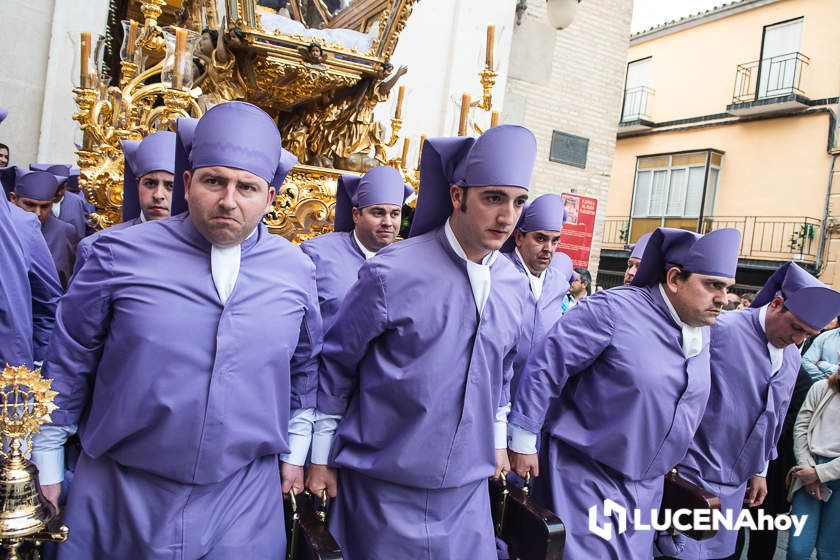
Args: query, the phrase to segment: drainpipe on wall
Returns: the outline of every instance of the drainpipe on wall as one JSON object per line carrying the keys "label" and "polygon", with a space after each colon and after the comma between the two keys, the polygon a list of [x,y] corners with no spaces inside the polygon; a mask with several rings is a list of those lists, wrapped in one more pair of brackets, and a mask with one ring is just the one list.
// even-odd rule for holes
{"label": "drainpipe on wall", "polygon": [[824,248],[828,241],[828,224],[830,209],[830,199],[832,191],[834,171],[838,155],[837,150],[832,150],[832,155],[829,170],[823,217],[821,227],[821,231],[815,267],[815,275],[819,276],[821,272]]}

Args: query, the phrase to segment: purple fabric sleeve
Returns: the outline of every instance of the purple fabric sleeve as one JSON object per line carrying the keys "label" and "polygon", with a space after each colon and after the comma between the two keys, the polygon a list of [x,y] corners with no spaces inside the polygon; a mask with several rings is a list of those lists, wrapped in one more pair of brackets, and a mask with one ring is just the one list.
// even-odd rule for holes
{"label": "purple fabric sleeve", "polygon": [[582,300],[557,322],[542,342],[537,345],[534,353],[527,362],[517,389],[509,422],[534,433],[540,433],[551,401],[558,398],[569,379],[585,370],[595,361],[610,343],[614,327],[614,316],[607,297],[590,297]]}
{"label": "purple fabric sleeve", "polygon": [[110,324],[111,304],[109,281],[111,274],[112,256],[107,244],[98,244],[94,248],[87,262],[58,306],[53,336],[44,366],[44,377],[54,379],[52,388],[60,393],[55,401],[59,408],[52,414],[53,424],[59,425],[76,424],[89,402],[94,378]]}
{"label": "purple fabric sleeve", "polygon": [[319,357],[322,350],[323,338],[322,321],[319,306],[315,276],[315,267],[311,265],[311,273],[307,281],[306,291],[308,296],[307,307],[300,329],[300,337],[290,364],[291,382],[290,402],[292,410],[302,408],[314,408],[317,400]]}
{"label": "purple fabric sleeve", "polygon": [[383,332],[387,325],[387,307],[385,301],[385,288],[375,262],[368,261],[360,270],[359,279],[351,288],[339,310],[335,320],[325,335],[318,394],[318,409],[322,412],[330,414],[343,414],[358,383],[358,365],[366,353],[369,343]]}

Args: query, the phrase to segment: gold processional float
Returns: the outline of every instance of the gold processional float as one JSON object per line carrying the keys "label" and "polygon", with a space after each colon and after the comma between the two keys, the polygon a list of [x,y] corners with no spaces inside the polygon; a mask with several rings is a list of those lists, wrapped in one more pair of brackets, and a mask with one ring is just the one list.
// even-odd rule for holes
{"label": "gold processional float", "polygon": [[[389,60],[417,0],[291,0],[286,3],[269,0],[134,0],[127,14],[142,14],[143,24],[131,19],[124,21],[118,85],[109,85],[103,60],[104,36],[94,44],[90,33],[82,33],[80,87],[74,90],[79,111],[73,115],[83,133],[81,149],[77,150],[81,189],[96,209],[91,220],[97,230],[120,221],[123,167],[121,140],[139,140],[153,131],[174,129],[180,116],[200,117],[210,106],[229,100],[244,100],[265,109],[277,122],[284,146],[300,160],[287,177],[265,222],[270,231],[297,242],[331,230],[334,217],[334,196],[338,177],[344,173],[362,173],[378,165],[394,166],[416,190],[419,183],[419,155],[425,135],[415,143],[417,155],[412,154],[412,138],[400,137],[406,86],[396,88],[397,99],[388,126],[375,120],[375,107],[389,98],[407,68],[394,69]],[[482,132],[471,113],[478,111],[491,113],[490,126],[498,123],[498,113],[492,110],[492,91],[497,77],[493,66],[494,26],[487,27],[486,65],[479,73],[482,94],[475,103],[468,93],[462,96],[459,135]],[[217,30],[216,45],[207,29]]]}
{"label": "gold processional float", "polygon": [[[138,140],[157,130],[174,130],[179,116],[199,117],[211,106],[229,100],[245,100],[263,108],[277,121],[285,147],[300,159],[287,178],[264,222],[271,231],[297,242],[332,229],[337,178],[344,173],[362,173],[378,165],[394,166],[416,190],[419,183],[419,157],[425,135],[420,135],[416,157],[410,157],[411,138],[403,137],[400,155],[387,155],[399,143],[406,86],[399,86],[393,114],[387,127],[373,116],[377,105],[387,100],[407,68],[394,69],[389,60],[417,0],[356,0],[337,3],[348,7],[333,12],[323,0],[290,0],[283,9],[276,0],[135,0],[128,10],[129,16],[142,14],[143,24],[132,18],[122,22],[124,32],[117,85],[110,85],[103,59],[107,41],[101,36],[94,47],[92,33],[82,33],[80,83],[74,92],[79,111],[73,115],[84,135],[78,154],[81,190],[96,209],[90,220],[97,230],[120,222],[124,165],[121,140]],[[53,527],[58,514],[41,492],[36,468],[26,457],[31,447],[31,438],[50,418],[56,393],[36,369],[6,366],[0,374],[0,432],[3,442],[0,470],[0,548],[7,559],[19,559],[24,543],[61,542],[69,536],[67,526]],[[487,27],[486,64],[479,74],[482,92],[477,102],[466,93],[461,96],[459,135],[483,132],[470,113],[478,110],[491,113],[490,124],[496,126],[499,114],[492,110],[492,91],[497,76],[493,66],[494,26]],[[159,25],[159,20],[171,19],[172,25]],[[206,29],[218,30],[216,40]]]}

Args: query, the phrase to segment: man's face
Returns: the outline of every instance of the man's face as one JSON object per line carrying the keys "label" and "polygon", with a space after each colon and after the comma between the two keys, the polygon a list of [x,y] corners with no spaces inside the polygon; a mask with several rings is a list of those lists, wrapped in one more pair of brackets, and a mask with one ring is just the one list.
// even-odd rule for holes
{"label": "man's face", "polygon": [[275,194],[275,189],[269,186],[265,180],[247,171],[219,166],[201,168],[184,172],[185,194],[192,222],[202,235],[213,244],[222,247],[232,246],[241,243],[254,229],[268,211]]}
{"label": "man's face", "polygon": [[627,266],[624,277],[623,284],[626,285],[630,285],[632,282],[638,269],[641,259],[633,257],[630,257],[627,262]]}
{"label": "man's face", "polygon": [[66,191],[67,181],[62,181],[57,190],[53,200],[54,203],[59,203],[62,201]]}
{"label": "man's face", "polygon": [[741,300],[740,296],[734,293],[728,293],[727,296],[727,303],[738,305],[740,304]]}
{"label": "man's face", "polygon": [[549,266],[560,239],[560,231],[548,230],[537,230],[525,233],[518,230],[514,233],[516,246],[524,261],[525,265],[532,274],[539,277],[545,269]]}
{"label": "man's face", "polygon": [[528,196],[526,190],[518,187],[500,186],[474,187],[464,188],[454,185],[449,189],[454,210],[452,216],[453,226],[459,241],[463,245],[468,258],[482,258],[494,250],[498,250],[512,233],[521,213]]}
{"label": "man's face", "polygon": [[771,302],[768,307],[765,319],[765,331],[769,343],[778,348],[783,348],[791,344],[800,345],[808,335],[814,336],[820,332],[800,320],[791,312],[785,309],[783,296],[776,296]]}
{"label": "man's face", "polygon": [[671,297],[671,301],[677,313],[684,323],[695,327],[714,324],[727,300],[727,288],[734,284],[734,279],[722,277],[697,274],[692,274],[687,278],[679,277],[679,268],[671,268],[666,275],[665,289]]}
{"label": "man's face", "polygon": [[0,148],[0,167],[7,167],[9,162],[9,153],[8,149],[4,148]]}
{"label": "man's face", "polygon": [[586,292],[586,283],[578,277],[571,282],[569,291],[572,295],[576,297],[584,295]]}
{"label": "man's face", "polygon": [[741,298],[740,301],[740,307],[743,308],[748,308],[751,306],[751,302],[749,299],[745,298]]}
{"label": "man's face", "polygon": [[16,196],[14,193],[10,193],[10,198],[12,202],[25,211],[33,213],[37,216],[41,223],[44,224],[52,210],[54,200],[40,200]]}
{"label": "man's face", "polygon": [[173,185],[173,174],[163,171],[156,171],[142,176],[138,180],[138,192],[140,208],[146,220],[152,221],[165,218],[170,216]]}
{"label": "man's face", "polygon": [[393,242],[399,230],[401,219],[401,206],[386,204],[369,206],[361,209],[353,208],[352,214],[355,225],[355,232],[362,244],[370,251],[375,252]]}

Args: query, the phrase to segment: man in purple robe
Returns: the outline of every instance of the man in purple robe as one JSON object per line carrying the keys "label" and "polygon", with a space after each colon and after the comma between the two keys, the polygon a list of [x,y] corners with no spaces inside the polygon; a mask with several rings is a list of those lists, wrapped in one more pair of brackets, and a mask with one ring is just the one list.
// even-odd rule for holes
{"label": "man in purple robe", "polygon": [[10,195],[11,201],[23,210],[35,214],[41,223],[41,231],[51,254],[62,286],[66,288],[69,279],[72,273],[75,262],[76,249],[79,239],[73,226],[56,218],[52,213],[53,200],[58,189],[59,178],[48,172],[38,171],[22,172],[18,171],[13,192]]}
{"label": "man in purple robe", "polygon": [[[301,244],[301,248],[315,264],[318,296],[324,329],[329,327],[348,291],[358,278],[359,270],[366,260],[372,257],[381,249],[394,242],[400,227],[404,201],[414,190],[404,183],[402,176],[394,167],[380,166],[370,170],[363,176],[343,175],[339,178],[336,193],[334,232],[318,236]],[[337,423],[337,416],[323,414],[313,410],[295,418],[296,433],[312,432],[311,457],[310,477],[328,464],[330,447]]]}
{"label": "man in purple robe", "polygon": [[[677,468],[681,476],[699,485],[720,498],[722,511],[731,511],[732,519],[738,519],[743,505],[760,506],[767,492],[765,478],[768,462],[776,457],[776,447],[801,363],[798,347],[806,335],[816,334],[840,313],[840,293],[828,288],[793,262],[782,266],[772,275],[748,309],[723,314],[711,329],[711,391],[707,408],[688,453]],[[738,532],[721,527],[713,538],[701,541],[685,538],[685,548],[674,557],[682,559],[726,559],[735,551]]]}
{"label": "man in purple robe", "polygon": [[[122,145],[125,164],[122,210],[122,222],[82,239],[78,246],[74,275],[78,272],[90,254],[94,242],[99,239],[104,231],[112,232],[146,222],[170,217],[173,198],[173,181],[175,166],[176,135],[168,131],[161,131],[150,134],[141,141],[133,141],[123,140]],[[177,207],[182,207],[183,194],[181,190],[176,196],[179,201]]]}
{"label": "man in purple robe", "polygon": [[78,426],[83,451],[70,490],[63,520],[72,528],[69,540],[59,546],[59,559],[105,558],[280,559],[286,555],[281,486],[303,489],[303,467],[279,462],[279,456],[289,453],[288,425],[290,409],[315,408],[317,385],[317,358],[322,338],[313,265],[297,246],[269,233],[261,221],[295,158],[284,157],[276,124],[263,110],[243,102],[227,102],[213,107],[198,121],[183,118],[178,127],[178,174],[182,177],[189,211],[163,220],[104,234],[60,303],[45,369],[59,395],[53,421],[35,440],[33,454],[46,495],[55,502],[62,469],[61,453],[64,437]]}
{"label": "man in purple robe", "polygon": [[[40,229],[40,222],[35,216],[14,206],[4,196],[0,198],[0,339],[0,364],[23,365],[30,367],[42,360],[53,327],[55,310],[61,290],[53,262]],[[2,174],[2,181],[14,184],[15,168],[7,168],[11,173]],[[0,107],[0,124],[5,118],[8,112]]]}
{"label": "man in purple robe", "polygon": [[641,236],[633,247],[627,262],[627,266],[623,280],[624,286],[631,285],[637,271],[648,240],[652,233],[646,233]]}
{"label": "man in purple robe", "polygon": [[[654,531],[635,527],[633,512],[638,509],[643,519],[661,504],[664,476],[684,456],[702,416],[709,393],[708,325],[715,322],[725,301],[726,288],[733,284],[741,235],[734,229],[717,230],[702,237],[688,231],[659,228],[651,237],[632,285],[599,292],[580,301],[556,324],[529,359],[514,398],[510,419],[512,468],[517,474],[537,476],[537,494],[564,521],[567,531],[564,559],[575,560],[601,558],[646,559],[653,555]],[[627,530],[620,533],[606,509],[614,504],[627,513]],[[536,452],[541,429],[546,435],[539,463]],[[593,522],[601,531],[592,531]]]}
{"label": "man in purple robe", "polygon": [[59,179],[59,186],[52,211],[57,218],[73,225],[80,239],[92,233],[93,229],[88,222],[89,214],[95,210],[94,206],[85,200],[83,196],[72,191],[70,187],[72,181],[78,187],[79,168],[65,164],[33,163],[28,167],[34,171],[46,171],[54,174]]}
{"label": "man in purple robe", "polygon": [[392,167],[380,166],[372,169],[363,176],[342,175],[338,180],[335,211],[334,232],[313,238],[302,243],[301,248],[315,263],[320,307],[325,330],[330,326],[347,292],[358,278],[358,271],[367,259],[373,256],[381,249],[394,242],[400,228],[403,202],[413,191],[404,181],[399,171]]}
{"label": "man in purple robe", "polygon": [[511,394],[515,394],[520,375],[531,352],[535,346],[562,315],[561,305],[570,285],[568,271],[550,265],[557,256],[556,250],[567,214],[562,196],[554,194],[543,194],[527,204],[511,237],[501,250],[529,281],[528,301],[523,318],[522,336],[514,365],[514,374],[511,384]]}
{"label": "man in purple robe", "polygon": [[[499,257],[499,249],[513,231],[525,202],[537,148],[533,133],[521,127],[504,125],[490,129],[477,139],[463,137],[427,139],[422,155],[420,193],[409,239],[384,248],[360,268],[358,282],[352,286],[326,335],[319,382],[318,409],[322,413],[342,416],[331,452],[332,466],[339,468],[339,489],[330,525],[348,560],[379,558],[495,558],[496,552],[486,479],[507,468],[506,421],[509,404],[509,384],[527,298],[527,281],[507,258]],[[317,493],[332,484],[325,468],[320,477],[310,476],[309,489]]]}

